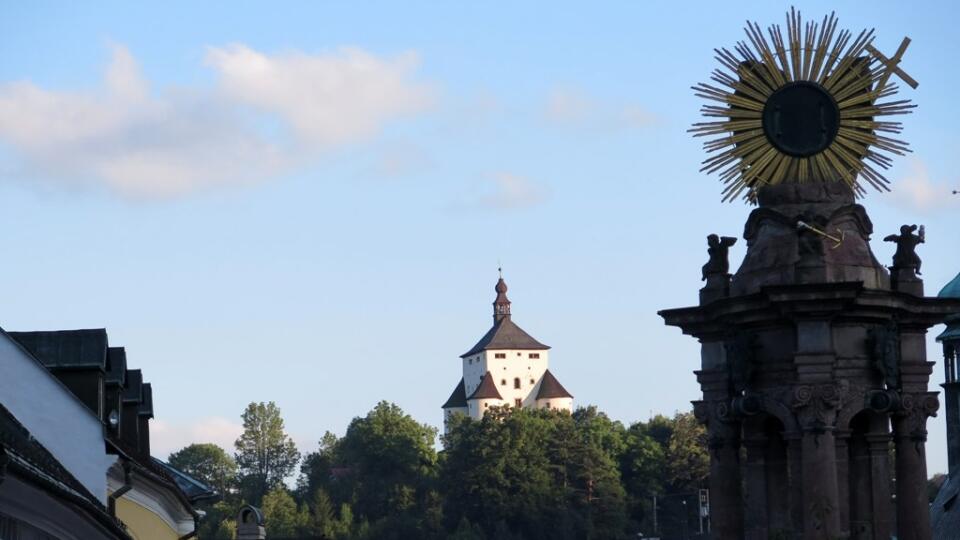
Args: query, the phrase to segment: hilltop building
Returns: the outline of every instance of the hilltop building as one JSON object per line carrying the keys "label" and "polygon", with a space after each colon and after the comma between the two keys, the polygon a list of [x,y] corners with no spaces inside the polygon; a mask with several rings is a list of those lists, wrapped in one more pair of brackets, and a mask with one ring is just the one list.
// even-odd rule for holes
{"label": "hilltop building", "polygon": [[511,318],[511,303],[507,296],[507,286],[501,275],[495,287],[497,295],[493,305],[493,325],[477,343],[461,356],[463,376],[443,406],[445,422],[452,414],[460,413],[479,420],[489,407],[505,405],[528,408],[550,408],[571,411],[573,406],[573,397],[548,369],[550,347],[538,341],[518,326]]}

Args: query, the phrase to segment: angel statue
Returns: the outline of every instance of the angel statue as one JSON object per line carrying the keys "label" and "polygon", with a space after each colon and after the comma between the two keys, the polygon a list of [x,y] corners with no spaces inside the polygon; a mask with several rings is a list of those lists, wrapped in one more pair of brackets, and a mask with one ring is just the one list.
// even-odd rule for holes
{"label": "angel statue", "polygon": [[905,269],[910,268],[914,269],[917,275],[921,275],[921,260],[915,251],[917,245],[925,242],[925,229],[923,225],[919,226],[918,235],[913,232],[918,230],[918,226],[914,224],[901,226],[899,235],[893,234],[884,238],[884,241],[897,243],[897,248],[893,258],[893,265],[890,269]]}

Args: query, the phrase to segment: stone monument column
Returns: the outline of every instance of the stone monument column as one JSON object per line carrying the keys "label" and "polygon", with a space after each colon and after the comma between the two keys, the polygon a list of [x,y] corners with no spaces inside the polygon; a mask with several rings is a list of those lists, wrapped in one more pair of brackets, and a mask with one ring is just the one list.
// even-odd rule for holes
{"label": "stone monument column", "polygon": [[796,388],[794,394],[794,407],[798,409],[798,418],[802,429],[801,448],[803,506],[803,538],[812,540],[840,537],[839,500],[837,476],[836,443],[834,439],[833,426],[836,416],[835,411],[839,402],[839,392],[835,384],[805,385]]}
{"label": "stone monument column", "polygon": [[931,538],[931,534],[927,486],[927,472],[925,456],[926,422],[928,417],[935,414],[939,404],[936,392],[903,395],[903,409],[894,415],[892,421],[894,436],[896,463],[896,487],[898,540],[927,540]]}
{"label": "stone monument column", "polygon": [[763,433],[745,433],[745,437],[742,441],[746,451],[744,504],[745,518],[745,540],[769,540],[769,516],[767,510],[768,503],[767,468],[766,456],[768,449],[768,443]]}
{"label": "stone monument column", "polygon": [[870,457],[871,479],[871,494],[872,525],[875,538],[891,538],[893,529],[892,517],[890,513],[890,502],[891,498],[889,476],[889,446],[891,439],[890,434],[885,432],[867,433],[866,438]]}

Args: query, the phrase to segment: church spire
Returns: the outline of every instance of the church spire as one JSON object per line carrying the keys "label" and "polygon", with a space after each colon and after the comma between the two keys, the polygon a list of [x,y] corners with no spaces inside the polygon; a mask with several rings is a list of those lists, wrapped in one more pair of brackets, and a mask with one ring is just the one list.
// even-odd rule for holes
{"label": "church spire", "polygon": [[510,319],[510,301],[506,295],[508,288],[502,276],[502,268],[498,268],[499,278],[495,288],[497,296],[493,304],[494,310],[493,316],[495,325],[505,319]]}

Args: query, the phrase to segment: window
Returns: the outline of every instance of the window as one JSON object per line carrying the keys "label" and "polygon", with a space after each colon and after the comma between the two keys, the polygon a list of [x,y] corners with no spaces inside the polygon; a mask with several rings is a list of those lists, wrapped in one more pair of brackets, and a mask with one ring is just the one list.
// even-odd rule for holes
{"label": "window", "polygon": [[545,407],[545,408],[550,409],[551,407],[550,403],[551,402],[547,401]]}
{"label": "window", "polygon": [[521,387],[521,382],[520,378],[515,378],[514,381],[514,388],[516,389],[520,389]]}
{"label": "window", "polygon": [[522,402],[520,398],[515,398],[514,403],[515,407],[519,408],[522,407]]}
{"label": "window", "polygon": [[501,385],[504,386],[506,386],[507,382],[506,379],[502,379],[501,381]]}
{"label": "window", "polygon": [[494,355],[496,359],[504,359],[506,358],[506,354],[504,353],[495,353],[495,355]]}
{"label": "window", "polygon": [[517,352],[517,356],[521,356],[521,353],[519,352]]}
{"label": "window", "polygon": [[532,359],[539,359],[540,356],[539,353],[529,353],[528,357]]}
{"label": "window", "polygon": [[529,380],[531,385],[534,385],[535,384],[535,380],[532,378],[530,379]]}

